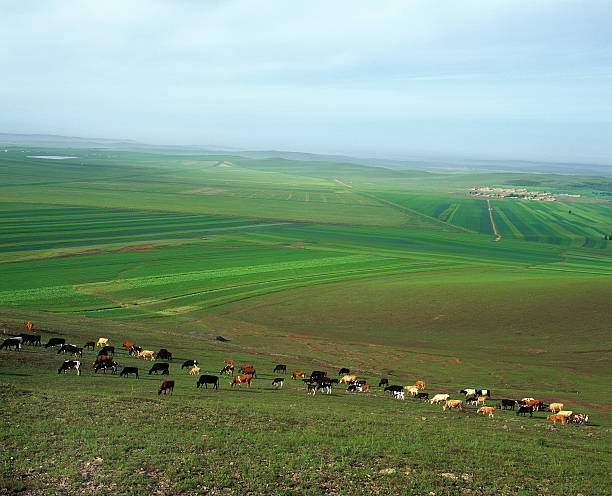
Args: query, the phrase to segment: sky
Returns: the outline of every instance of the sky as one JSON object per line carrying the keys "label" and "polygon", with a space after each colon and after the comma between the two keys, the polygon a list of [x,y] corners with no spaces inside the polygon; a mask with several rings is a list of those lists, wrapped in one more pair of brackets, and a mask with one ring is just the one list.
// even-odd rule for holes
{"label": "sky", "polygon": [[0,132],[131,139],[154,144],[199,144],[248,149],[296,151],[396,158],[428,157],[445,159],[451,157],[579,162],[612,164],[612,2],[608,0],[359,1],[196,0],[0,1],[0,64]]}

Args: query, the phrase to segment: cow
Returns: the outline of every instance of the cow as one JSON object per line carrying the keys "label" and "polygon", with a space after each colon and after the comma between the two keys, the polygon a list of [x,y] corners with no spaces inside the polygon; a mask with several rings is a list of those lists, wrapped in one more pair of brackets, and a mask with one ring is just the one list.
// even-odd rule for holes
{"label": "cow", "polygon": [[310,374],[311,379],[317,380],[317,378],[322,378],[327,376],[327,371],[319,370],[315,370]]}
{"label": "cow", "polygon": [[484,406],[480,408],[479,408],[477,412],[477,414],[478,414],[482,413],[483,415],[488,414],[490,418],[494,416],[494,408],[492,407],[488,407]]}
{"label": "cow", "polygon": [[227,365],[232,365],[232,366],[234,365],[234,361],[232,360],[224,360],[224,363]]}
{"label": "cow", "polygon": [[[166,380],[168,381],[164,381],[158,390],[158,395],[161,395],[162,390],[166,395],[169,390],[171,395],[172,394],[174,389],[175,381],[173,380]],[[155,364],[158,365],[162,365],[160,364]]]}
{"label": "cow", "polygon": [[471,388],[465,388],[456,392],[466,395],[466,397],[469,396],[476,396],[477,392],[476,391],[478,390]]}
{"label": "cow", "polygon": [[240,366],[239,372],[244,375],[251,375],[252,377],[256,377],[256,370],[251,366],[242,366],[241,368]]}
{"label": "cow", "polygon": [[525,416],[528,412],[531,418],[532,416],[533,418],[533,410],[534,410],[532,406],[519,406],[519,407],[516,413],[517,417],[518,415],[522,415]]}
{"label": "cow", "polygon": [[429,400],[429,394],[425,392],[420,392],[416,394],[416,399]]}
{"label": "cow", "polygon": [[234,388],[232,387],[237,384],[240,385],[243,383],[247,383],[247,385],[250,389],[251,385],[251,382],[252,378],[250,375],[236,375],[230,383],[230,388]]}
{"label": "cow", "polygon": [[100,337],[97,342],[96,345],[97,348],[98,346],[101,348],[107,345],[108,345],[109,339],[110,338],[104,338]]}
{"label": "cow", "polygon": [[314,396],[316,393],[316,384],[308,384],[307,388],[307,392],[308,394],[312,394]]}
{"label": "cow", "polygon": [[182,364],[181,369],[183,369],[187,367],[191,367],[199,365],[197,360],[187,360]]}
{"label": "cow", "polygon": [[189,370],[189,374],[191,375],[195,375],[199,374],[201,370],[200,367],[195,366]]}
{"label": "cow", "polygon": [[122,371],[119,373],[120,377],[124,377],[123,376],[127,377],[128,374],[135,374],[137,379],[139,379],[139,374],[138,369],[137,367],[133,367],[129,366],[131,367],[124,367]]}
{"label": "cow", "polygon": [[573,413],[573,411],[565,410],[561,410],[557,413],[560,415],[563,415],[567,417],[571,416]]}
{"label": "cow", "polygon": [[167,363],[155,363],[157,364],[153,364],[152,368],[148,371],[150,376],[153,372],[157,375],[158,372],[161,371],[162,375],[169,375],[169,364]]}
{"label": "cow", "polygon": [[57,346],[65,344],[65,338],[50,338],[48,342],[46,343],[44,347],[47,348],[55,346]]}
{"label": "cow", "polygon": [[284,379],[282,378],[274,378],[272,382],[272,386],[278,388],[282,388],[284,384]]}
{"label": "cow", "polygon": [[142,347],[135,345],[128,350],[129,355],[132,356],[138,356],[138,354],[142,351],[143,351]]}
{"label": "cow", "polygon": [[98,356],[105,355],[114,355],[115,348],[113,347],[115,346],[110,346],[106,345],[108,346],[103,346],[99,352],[98,351]]}
{"label": "cow", "polygon": [[94,365],[99,362],[108,360],[113,358],[112,356],[100,355],[98,355],[93,363],[93,365]]}
{"label": "cow", "polygon": [[127,341],[123,343],[122,346],[124,348],[128,351],[136,345],[132,342],[127,342]]}
{"label": "cow", "polygon": [[223,375],[233,375],[234,371],[234,366],[232,365],[226,365],[221,369],[220,374]]}
{"label": "cow", "polygon": [[381,378],[379,382],[379,383],[378,387],[382,387],[383,385],[387,385],[388,387],[389,383],[388,378]]}
{"label": "cow", "polygon": [[87,349],[91,349],[93,351],[95,348],[95,344],[97,344],[93,341],[89,341],[85,343],[83,348]]}
{"label": "cow", "polygon": [[481,396],[490,397],[492,393],[491,390],[487,389],[477,389],[476,391],[477,395]]}
{"label": "cow", "polygon": [[282,373],[286,373],[286,365],[284,364],[277,364],[273,371],[273,373],[282,372]]}
{"label": "cow", "polygon": [[344,375],[339,381],[340,383],[344,382],[345,383],[351,383],[356,381],[357,377],[354,375]]}
{"label": "cow", "polygon": [[404,389],[412,396],[416,396],[419,392],[419,388],[414,386],[404,386]]}
{"label": "cow", "polygon": [[217,376],[209,375],[201,375],[198,380],[195,387],[200,388],[203,384],[207,390],[208,383],[209,384],[211,384],[213,388],[218,390],[219,379]]}
{"label": "cow", "polygon": [[430,400],[430,404],[438,404],[444,402],[445,402],[450,398],[450,394],[437,394]]}
{"label": "cow", "polygon": [[23,344],[41,346],[41,336],[37,335],[21,333],[18,337],[24,338],[23,339]]}
{"label": "cow", "polygon": [[64,373],[65,374],[67,370],[75,369],[77,373],[77,377],[81,375],[81,371],[80,369],[81,365],[80,361],[69,360],[65,360],[61,365],[59,369],[58,370],[58,374]]}
{"label": "cow", "polygon": [[589,416],[585,414],[575,413],[570,414],[572,415],[566,416],[566,418],[568,423],[578,423],[582,424],[584,423],[588,423],[589,417]]}
{"label": "cow", "polygon": [[508,408],[512,410],[514,410],[514,409],[516,405],[516,400],[510,399],[503,399],[496,405],[498,409],[502,409],[503,408],[504,410]]}
{"label": "cow", "polygon": [[154,353],[153,351],[149,350],[143,350],[139,352],[137,356],[138,358],[142,358],[146,360],[147,357],[149,357],[151,361],[155,360]]}
{"label": "cow", "polygon": [[348,368],[344,368],[344,367],[339,370],[338,376],[350,374],[350,369]]}
{"label": "cow", "polygon": [[384,392],[390,391],[393,394],[397,392],[403,392],[403,387],[398,385],[391,385],[384,388]]}
{"label": "cow", "polygon": [[355,384],[350,384],[346,390],[347,393],[352,392],[356,392],[357,390],[357,386]]}
{"label": "cow", "polygon": [[105,360],[101,360],[94,363],[93,367],[95,374],[98,370],[102,369],[105,373],[107,369],[110,369],[112,374],[116,373],[118,365],[116,361],[114,361],[112,357],[105,357]]}
{"label": "cow", "polygon": [[396,400],[405,400],[405,395],[404,391],[393,391],[393,395]]}
{"label": "cow", "polygon": [[161,359],[171,361],[172,359],[172,353],[170,352],[166,349],[160,349],[157,354],[156,357],[156,359]]}
{"label": "cow", "polygon": [[557,421],[561,421],[562,424],[565,424],[567,417],[564,415],[554,414],[553,414],[546,416],[547,420],[552,420],[555,426]]}
{"label": "cow", "polygon": [[297,379],[295,378],[299,377],[305,378],[305,372],[301,371],[295,371],[293,372],[292,373],[292,379]]}
{"label": "cow", "polygon": [[533,407],[534,411],[538,411],[542,409],[543,407],[543,403],[542,401],[533,399],[525,402],[524,406]]}
{"label": "cow", "polygon": [[468,395],[470,396],[466,396],[465,401],[466,404],[473,405],[477,405],[478,401],[477,396],[473,395]]}
{"label": "cow", "polygon": [[82,354],[83,348],[77,347],[76,345],[70,344],[63,344],[58,350],[57,354],[61,353],[65,353],[67,352],[75,356],[78,355],[82,356]]}
{"label": "cow", "polygon": [[463,410],[463,401],[461,400],[455,400],[447,399],[443,407],[443,411],[445,411],[448,409],[455,408],[459,410]]}
{"label": "cow", "polygon": [[416,381],[414,385],[414,386],[419,388],[420,389],[425,389],[425,382],[423,381]]}
{"label": "cow", "polygon": [[479,396],[477,400],[477,405],[482,405],[483,407],[486,403],[487,396]]}
{"label": "cow", "polygon": [[324,382],[319,382],[316,387],[316,389],[317,391],[322,390],[328,394],[328,395],[332,393],[331,383],[326,381]]}
{"label": "cow", "polygon": [[563,410],[564,406],[564,404],[562,403],[551,403],[548,408],[550,411],[554,413],[554,412]]}
{"label": "cow", "polygon": [[361,391],[362,392],[370,392],[371,390],[370,386],[366,384],[365,384],[361,386],[360,385]]}
{"label": "cow", "polygon": [[2,344],[0,345],[0,349],[6,348],[9,349],[13,346],[17,352],[19,352],[23,341],[23,340],[24,339],[15,337],[13,338],[9,338],[4,340]]}
{"label": "cow", "polygon": [[33,329],[34,326],[32,322],[30,321],[28,321],[25,325],[26,327],[29,331]]}

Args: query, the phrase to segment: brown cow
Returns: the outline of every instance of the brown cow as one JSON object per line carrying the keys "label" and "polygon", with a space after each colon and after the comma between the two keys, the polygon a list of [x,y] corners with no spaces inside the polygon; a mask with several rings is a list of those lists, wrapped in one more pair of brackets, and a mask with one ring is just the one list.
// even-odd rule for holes
{"label": "brown cow", "polygon": [[158,395],[161,395],[162,390],[166,395],[169,390],[172,395],[175,382],[174,380],[167,380],[169,381],[164,381],[158,390]]}
{"label": "brown cow", "polygon": [[301,371],[294,371],[292,374],[292,379],[297,379],[295,378],[299,377],[305,378],[305,372]]}
{"label": "brown cow", "polygon": [[251,375],[252,377],[256,377],[256,371],[253,367],[252,365],[244,365],[240,367],[239,372],[245,375]]}
{"label": "brown cow", "polygon": [[461,400],[452,400],[448,399],[450,400],[446,400],[445,404],[443,407],[443,411],[446,411],[447,408],[456,408],[460,410],[462,410],[463,401]]}
{"label": "brown cow", "polygon": [[419,388],[420,389],[425,389],[425,382],[423,381],[416,381],[414,385],[414,386]]}
{"label": "brown cow", "polygon": [[524,406],[530,407],[529,406],[533,407],[534,411],[539,411],[543,406],[543,402],[540,400],[531,399],[526,401]]}
{"label": "brown cow", "polygon": [[243,383],[247,383],[247,384],[250,389],[251,385],[251,381],[252,377],[248,375],[236,375],[230,383],[230,387],[232,387],[236,384],[240,385]]}
{"label": "brown cow", "polygon": [[130,342],[125,342],[121,345],[128,350],[134,347],[135,345],[134,343]]}
{"label": "brown cow", "polygon": [[556,425],[556,422],[560,420],[562,424],[566,424],[565,423],[567,417],[564,415],[555,414],[551,415],[548,415],[547,418],[548,420],[552,420],[555,425]]}
{"label": "brown cow", "polygon": [[483,415],[483,416],[488,413],[489,417],[493,417],[494,415],[494,408],[492,407],[486,407],[486,406],[478,409],[477,413],[479,414],[482,413]]}
{"label": "brown cow", "polygon": [[25,324],[28,330],[32,330],[33,326],[33,323],[30,321],[29,321]]}
{"label": "brown cow", "polygon": [[234,361],[232,360],[224,360],[224,363],[228,365],[232,365],[233,367]]}

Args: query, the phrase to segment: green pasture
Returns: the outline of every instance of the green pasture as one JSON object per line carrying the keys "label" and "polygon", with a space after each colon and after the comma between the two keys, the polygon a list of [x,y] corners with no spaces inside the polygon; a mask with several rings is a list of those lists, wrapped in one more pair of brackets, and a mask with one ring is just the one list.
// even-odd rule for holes
{"label": "green pasture", "polygon": [[[218,155],[89,149],[12,149],[0,156],[0,331],[7,335],[25,331],[23,323],[31,319],[45,340],[58,335],[78,345],[105,335],[117,348],[126,339],[153,350],[168,348],[175,354],[170,377],[178,382],[174,396],[156,396],[162,377],[147,376],[148,364],[117,351],[118,364],[140,366],[141,380],[91,372],[92,352],[85,352],[83,376],[56,374],[61,358],[54,350],[26,347],[19,353],[0,349],[0,437],[0,494],[297,494],[429,494],[446,495],[609,494],[610,430],[610,314],[612,262],[612,220],[608,178],[523,174],[434,174],[352,164]],[[533,419],[498,410],[492,419],[477,416],[474,410],[442,413],[441,408],[414,400],[394,401],[375,386],[371,394],[349,394],[336,387],[332,395],[307,396],[303,383],[289,380],[281,391],[271,389],[273,365],[285,362],[290,370],[336,370],[345,366],[377,387],[380,376],[402,386],[424,379],[430,394],[470,387],[492,388],[494,399],[531,397],[564,402],[569,409],[591,414],[590,425],[551,426],[541,411]],[[195,379],[179,368],[186,358],[198,358],[203,372],[218,374],[225,358],[255,365],[259,373],[252,389],[230,389],[224,377],[219,391],[195,389]],[[467,196],[468,189],[478,185],[530,187],[583,196],[551,203],[491,199],[492,215],[502,239],[495,243],[487,201]],[[26,155],[75,155],[77,159],[57,161],[30,158]]]}

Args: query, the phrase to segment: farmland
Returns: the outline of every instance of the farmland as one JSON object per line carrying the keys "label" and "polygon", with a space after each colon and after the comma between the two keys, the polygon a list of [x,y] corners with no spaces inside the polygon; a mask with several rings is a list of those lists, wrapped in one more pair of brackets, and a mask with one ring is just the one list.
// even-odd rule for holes
{"label": "farmland", "polygon": [[[12,147],[0,157],[0,322],[6,334],[24,332],[23,321],[32,320],[45,339],[58,335],[78,345],[105,335],[117,346],[129,339],[150,349],[169,348],[175,355],[170,378],[178,382],[173,396],[156,396],[161,378],[147,375],[143,362],[118,351],[117,362],[142,368],[140,381],[90,371],[93,352],[86,352],[83,376],[56,374],[60,359],[55,351],[26,347],[19,354],[0,350],[0,393],[3,403],[0,491],[31,494],[151,493],[280,494],[608,494],[612,405],[609,394],[612,251],[612,211],[610,179],[552,175],[494,174],[446,175],[331,162],[146,151]],[[441,408],[414,400],[394,401],[374,386],[372,394],[351,395],[336,387],[332,395],[307,396],[303,385],[289,380],[279,392],[270,386],[275,363],[286,363],[291,370],[350,368],[376,387],[381,376],[403,385],[422,378],[430,392],[450,392],[472,385],[493,389],[495,398],[532,396],[590,413],[592,425],[551,426],[542,411],[530,420],[502,410],[489,420],[475,415],[475,411],[442,413]],[[217,374],[225,358],[257,365],[253,389],[230,390],[224,378],[219,391],[195,390],[195,379],[179,368],[186,358],[198,358],[203,372]],[[502,239],[495,243],[486,201],[464,194],[471,185],[534,186],[581,196],[547,203],[491,199],[492,214]],[[77,156],[66,160],[27,158],[36,155]]]}

